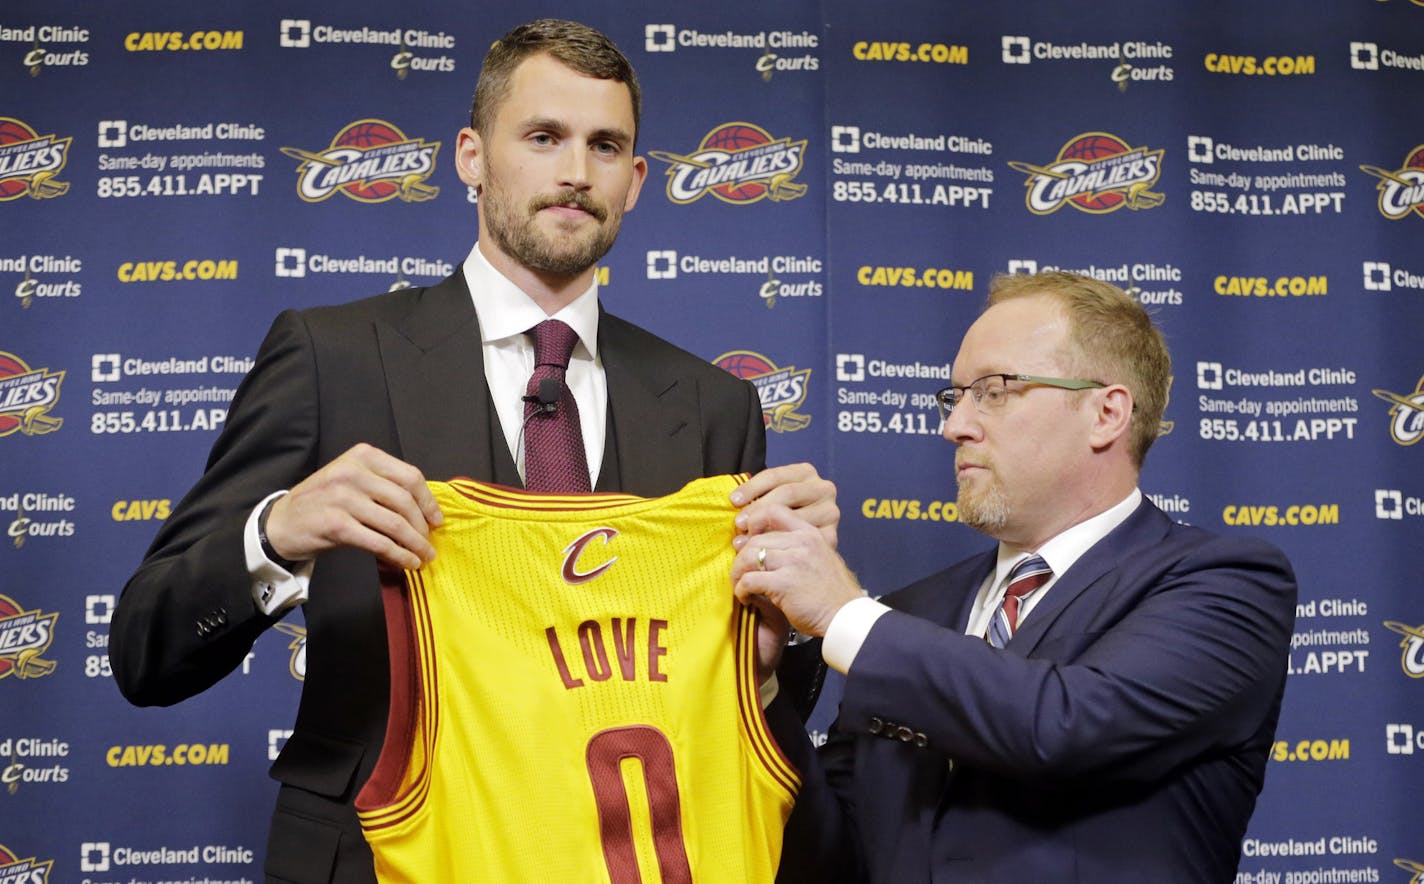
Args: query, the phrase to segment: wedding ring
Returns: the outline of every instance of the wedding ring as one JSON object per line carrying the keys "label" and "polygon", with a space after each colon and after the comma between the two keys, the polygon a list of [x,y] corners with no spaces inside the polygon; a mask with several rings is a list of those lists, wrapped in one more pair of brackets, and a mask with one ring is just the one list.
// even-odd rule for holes
{"label": "wedding ring", "polygon": [[764,547],[760,547],[757,556],[757,563],[758,569],[763,571],[767,570],[766,565],[767,549]]}

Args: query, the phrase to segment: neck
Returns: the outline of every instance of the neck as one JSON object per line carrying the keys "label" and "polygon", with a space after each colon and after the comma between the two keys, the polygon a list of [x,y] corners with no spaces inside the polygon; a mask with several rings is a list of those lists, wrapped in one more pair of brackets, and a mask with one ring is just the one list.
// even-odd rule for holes
{"label": "neck", "polygon": [[1036,525],[1012,536],[1005,535],[996,538],[1005,546],[1016,552],[1035,552],[1050,540],[1077,525],[1101,514],[1124,500],[1137,484],[1137,474],[1133,473],[1110,480],[1105,477],[1096,485],[1091,486],[1091,493],[1084,495],[1047,523]]}
{"label": "neck", "polygon": [[513,283],[550,317],[574,301],[592,285],[596,267],[590,267],[573,275],[542,272],[529,268],[497,250],[493,253],[486,248],[487,237],[481,236],[478,245],[481,253],[492,266]]}

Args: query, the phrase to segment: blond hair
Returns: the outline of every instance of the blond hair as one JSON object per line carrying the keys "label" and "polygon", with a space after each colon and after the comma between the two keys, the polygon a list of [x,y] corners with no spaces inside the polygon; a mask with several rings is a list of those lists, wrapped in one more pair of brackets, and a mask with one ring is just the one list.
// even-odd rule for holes
{"label": "blond hair", "polygon": [[1130,453],[1139,468],[1158,435],[1170,388],[1171,362],[1165,339],[1142,305],[1117,286],[1088,276],[1062,271],[1051,271],[1030,275],[997,275],[991,282],[985,310],[1005,301],[1031,297],[1045,296],[1062,307],[1070,322],[1068,350],[1062,354],[1068,364],[1067,368],[1081,378],[1127,386],[1135,403],[1130,428]]}

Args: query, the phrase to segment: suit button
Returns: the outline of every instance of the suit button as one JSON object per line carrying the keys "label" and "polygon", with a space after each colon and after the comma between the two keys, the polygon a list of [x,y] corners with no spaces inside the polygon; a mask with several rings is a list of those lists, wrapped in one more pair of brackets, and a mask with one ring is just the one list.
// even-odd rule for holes
{"label": "suit button", "polygon": [[913,741],[915,746],[922,749],[928,747],[928,740],[927,735],[922,732],[915,732]]}
{"label": "suit button", "polygon": [[895,736],[902,742],[909,743],[914,739],[915,733],[909,727],[901,725],[896,731]]}
{"label": "suit button", "polygon": [[206,623],[200,620],[196,622],[197,629],[197,633],[200,637],[204,637],[208,636],[209,628]]}
{"label": "suit button", "polygon": [[873,735],[879,735],[884,727],[884,723],[879,717],[872,717],[869,722],[869,732]]}
{"label": "suit button", "polygon": [[219,608],[217,611],[217,623],[224,626],[227,622],[227,616],[225,608]]}

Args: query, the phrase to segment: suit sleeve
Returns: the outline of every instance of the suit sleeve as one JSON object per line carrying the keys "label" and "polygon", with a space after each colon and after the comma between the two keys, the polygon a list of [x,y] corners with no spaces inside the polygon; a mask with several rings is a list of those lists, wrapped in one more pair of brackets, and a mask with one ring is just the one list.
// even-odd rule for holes
{"label": "suit sleeve", "polygon": [[860,841],[854,830],[854,810],[851,784],[854,756],[854,739],[833,726],[827,743],[818,750],[813,747],[791,702],[779,696],[766,710],[768,724],[788,758],[801,774],[802,785],[784,831],[782,856],[776,880],[778,884],[805,884],[865,879],[859,852]]}
{"label": "suit sleeve", "polygon": [[243,552],[243,524],[256,503],[273,491],[291,487],[312,471],[318,420],[314,364],[310,337],[301,315],[288,310],[276,319],[231,405],[225,427],[211,451],[204,474],[167,519],[145,557],[124,588],[111,623],[110,654],[116,681],[123,695],[136,705],[169,705],[205,690],[239,665],[258,636],[276,620],[257,611]]}
{"label": "suit sleeve", "polygon": [[1092,617],[1075,616],[1073,629],[1052,629],[1026,659],[900,610],[887,613],[876,623],[850,669],[839,724],[853,733],[868,733],[872,717],[901,722],[926,735],[930,747],[968,764],[1042,784],[1092,777],[1092,782],[1154,783],[1179,765],[1215,748],[1259,740],[1264,716],[1273,718],[1283,682],[1296,602],[1296,581],[1284,556],[1266,544],[1237,537],[1210,537],[1183,552],[1166,544],[1143,555],[1157,558],[1132,581],[1110,573],[1074,603],[1094,605]]}
{"label": "suit sleeve", "polygon": [[741,386],[744,394],[745,434],[742,445],[741,464],[738,469],[739,472],[757,473],[766,467],[766,451],[765,422],[759,396],[754,386],[748,381],[743,381]]}

